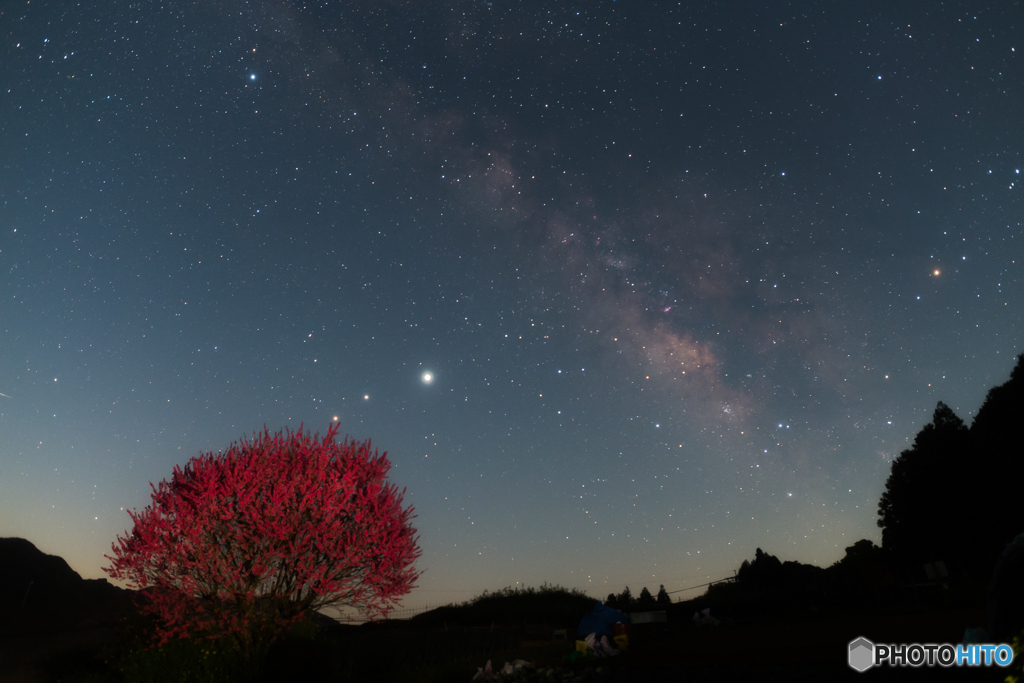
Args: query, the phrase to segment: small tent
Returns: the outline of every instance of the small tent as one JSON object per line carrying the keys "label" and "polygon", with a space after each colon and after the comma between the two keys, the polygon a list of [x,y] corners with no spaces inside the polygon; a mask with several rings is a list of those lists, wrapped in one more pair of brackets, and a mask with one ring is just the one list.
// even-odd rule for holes
{"label": "small tent", "polygon": [[614,624],[618,622],[625,624],[630,623],[630,616],[616,609],[603,605],[600,601],[596,601],[594,606],[590,613],[581,619],[577,631],[579,635],[584,636],[594,633],[599,636],[604,635],[610,638],[614,637]]}

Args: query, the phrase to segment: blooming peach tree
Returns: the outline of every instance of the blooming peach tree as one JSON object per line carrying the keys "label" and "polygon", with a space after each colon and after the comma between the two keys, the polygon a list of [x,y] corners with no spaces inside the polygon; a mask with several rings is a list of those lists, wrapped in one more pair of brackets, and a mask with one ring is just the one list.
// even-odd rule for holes
{"label": "blooming peach tree", "polygon": [[140,590],[140,609],[156,617],[158,644],[182,636],[233,637],[248,657],[257,639],[275,636],[306,613],[329,605],[356,607],[372,618],[385,616],[400,596],[410,592],[418,575],[412,566],[419,554],[411,507],[402,507],[404,493],[385,479],[390,466],[386,456],[371,450],[370,442],[336,441],[337,426],[332,426],[322,439],[303,432],[301,425],[298,432],[254,433],[252,440],[237,442],[225,452],[203,454],[174,469],[171,479],[152,486],[152,504],[140,513],[129,512],[135,526],[129,535],[117,537],[106,573]]}

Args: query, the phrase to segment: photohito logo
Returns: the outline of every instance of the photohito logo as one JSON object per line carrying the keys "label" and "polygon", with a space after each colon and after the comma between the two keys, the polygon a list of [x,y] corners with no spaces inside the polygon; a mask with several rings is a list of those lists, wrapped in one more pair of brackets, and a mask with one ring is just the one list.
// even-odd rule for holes
{"label": "photohito logo", "polygon": [[881,666],[885,664],[892,666],[990,666],[994,665],[1005,667],[1012,663],[1014,656],[1011,646],[1004,644],[974,644],[966,645],[936,644],[874,644],[862,636],[849,643],[848,652],[848,662],[850,667],[860,672],[865,671],[873,666]]}

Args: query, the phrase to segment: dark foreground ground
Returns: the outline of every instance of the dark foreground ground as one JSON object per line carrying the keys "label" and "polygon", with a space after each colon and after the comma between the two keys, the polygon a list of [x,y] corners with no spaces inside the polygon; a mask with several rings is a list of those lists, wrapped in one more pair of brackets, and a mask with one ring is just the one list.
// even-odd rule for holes
{"label": "dark foreground ground", "polygon": [[[364,626],[306,630],[283,643],[273,652],[264,669],[264,680],[367,681],[469,681],[488,658],[498,670],[505,662],[523,658],[536,666],[512,681],[603,681],[620,682],[703,681],[1003,681],[1007,673],[997,667],[970,670],[961,668],[873,669],[861,674],[847,667],[847,644],[861,635],[876,643],[959,643],[965,628],[985,622],[980,611],[920,611],[908,614],[853,614],[841,617],[751,618],[738,623],[699,627],[683,619],[635,628],[630,653],[610,660],[589,660],[571,666],[565,658],[574,648],[571,632],[569,641],[553,641],[543,635],[554,628],[516,626],[472,628],[425,626],[399,622]],[[123,636],[116,627],[87,624],[63,633],[7,633],[0,642],[0,681],[12,683],[151,681],[202,681],[231,680],[231,663],[218,667],[216,657],[196,648],[135,660],[125,676]]]}

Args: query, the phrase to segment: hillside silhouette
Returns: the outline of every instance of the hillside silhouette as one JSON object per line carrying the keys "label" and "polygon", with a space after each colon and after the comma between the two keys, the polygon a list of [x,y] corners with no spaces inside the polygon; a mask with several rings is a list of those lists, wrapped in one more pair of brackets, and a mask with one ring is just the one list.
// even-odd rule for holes
{"label": "hillside silhouette", "polygon": [[0,538],[0,631],[0,680],[48,681],[63,677],[67,673],[103,666],[101,655],[114,638],[121,619],[134,613],[131,600],[132,592],[119,588],[102,579],[84,579],[60,557],[43,553],[28,540],[20,538]]}
{"label": "hillside silhouette", "polygon": [[469,626],[485,626],[491,624],[548,624],[574,627],[581,617],[592,609],[595,599],[582,591],[544,584],[539,588],[528,587],[520,588],[507,587],[493,592],[488,591],[460,605],[450,605],[434,609],[411,618],[413,624],[432,625],[443,624]]}
{"label": "hillside silhouette", "polygon": [[106,579],[84,579],[68,565],[62,557],[42,553],[30,541],[20,538],[0,538],[0,556],[4,560],[0,565],[0,613],[6,617],[0,621],[0,635],[15,635],[34,630],[56,630],[73,628],[85,622],[93,624],[116,621],[129,603],[131,592],[110,584]]}

